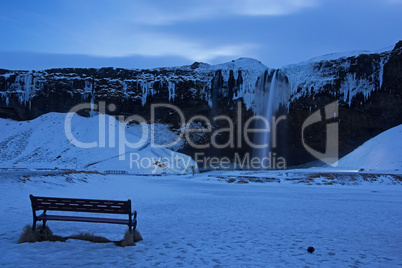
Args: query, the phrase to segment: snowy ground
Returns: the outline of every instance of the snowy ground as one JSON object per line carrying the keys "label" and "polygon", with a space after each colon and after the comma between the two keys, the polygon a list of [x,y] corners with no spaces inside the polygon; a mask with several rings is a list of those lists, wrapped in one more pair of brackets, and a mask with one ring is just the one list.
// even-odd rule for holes
{"label": "snowy ground", "polygon": [[[362,182],[355,185],[310,185],[283,179],[278,183],[229,183],[219,178],[218,172],[178,176],[137,176],[125,175],[69,174],[51,176],[29,173],[0,171],[0,214],[2,218],[0,233],[0,267],[66,266],[143,267],[301,267],[309,266],[330,267],[393,267],[402,266],[402,188],[400,184],[372,182]],[[113,199],[131,199],[138,213],[138,228],[145,239],[132,247],[120,248],[111,243],[101,244],[75,240],[64,242],[47,242],[16,244],[22,229],[26,224],[31,224],[32,214],[28,197],[30,193],[37,195]],[[54,234],[66,236],[89,230],[113,240],[121,240],[126,227],[117,225],[64,222],[48,222]],[[285,173],[267,173],[266,177],[285,177]],[[314,246],[316,250],[312,255],[306,251],[308,246]],[[257,172],[254,176],[263,176],[264,172]]]}
{"label": "snowy ground", "polygon": [[[307,267],[311,266],[332,267],[389,267],[402,266],[402,164],[400,157],[402,150],[402,126],[395,127],[370,140],[339,161],[339,166],[335,168],[326,167],[278,171],[217,171],[193,175],[159,175],[182,172],[183,168],[156,165],[158,158],[170,155],[182,155],[167,149],[151,148],[148,141],[140,148],[126,151],[137,153],[143,158],[155,159],[149,169],[127,169],[127,165],[117,159],[120,154],[119,148],[109,146],[113,138],[109,130],[105,139],[109,142],[106,148],[81,149],[73,146],[66,138],[63,125],[65,115],[52,113],[28,122],[18,122],[2,119],[0,125],[3,131],[0,140],[0,213],[2,217],[0,233],[0,267],[72,266],[139,267]],[[66,242],[17,243],[23,227],[33,221],[29,195],[124,200],[131,199],[138,213],[138,227],[144,239],[135,246],[123,248],[110,243],[100,244],[70,239]],[[61,222],[48,222],[55,235],[67,236],[85,232],[91,232],[115,241],[123,238],[126,227],[106,224]],[[83,142],[102,141],[92,130],[98,128],[99,116],[87,119],[76,116],[72,131]],[[162,125],[154,131],[165,135],[156,135],[161,143],[169,142],[175,136]],[[128,141],[135,142],[140,138],[138,126],[128,126],[126,132]],[[129,171],[130,175],[104,175],[100,173],[108,170]],[[311,245],[317,250],[312,255],[305,250]],[[137,176],[132,173],[152,174],[160,176]],[[109,117],[107,122],[113,126],[113,119]],[[75,173],[73,169],[86,171]]]}

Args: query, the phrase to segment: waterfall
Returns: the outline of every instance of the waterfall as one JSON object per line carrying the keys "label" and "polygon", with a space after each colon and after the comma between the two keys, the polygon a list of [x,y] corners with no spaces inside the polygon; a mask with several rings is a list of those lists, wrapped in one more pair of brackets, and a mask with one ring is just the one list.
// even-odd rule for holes
{"label": "waterfall", "polygon": [[98,113],[94,111],[94,96],[92,93],[90,103],[90,113],[89,111],[90,117],[96,116],[95,115]]}
{"label": "waterfall", "polygon": [[254,156],[259,158],[262,162],[262,168],[267,165],[266,161],[271,161],[272,154],[272,150],[278,146],[276,139],[280,136],[283,138],[284,133],[274,133],[278,131],[276,127],[276,121],[279,114],[287,113],[289,103],[290,91],[290,87],[288,79],[284,73],[281,70],[278,69],[274,70],[267,70],[257,79],[255,94],[254,110],[256,118],[255,123],[255,129],[263,129],[267,131],[254,134],[254,146],[253,150]]}

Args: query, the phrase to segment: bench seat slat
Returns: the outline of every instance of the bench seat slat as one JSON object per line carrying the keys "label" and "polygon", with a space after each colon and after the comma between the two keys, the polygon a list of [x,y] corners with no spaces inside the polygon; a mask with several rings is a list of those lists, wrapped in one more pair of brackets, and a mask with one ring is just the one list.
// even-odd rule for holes
{"label": "bench seat slat", "polygon": [[85,199],[69,199],[65,198],[43,197],[38,197],[32,196],[31,198],[32,204],[35,210],[44,210],[67,211],[94,212],[100,213],[119,214],[125,214],[130,213],[131,205],[128,201],[107,200]]}
{"label": "bench seat slat", "polygon": [[125,208],[113,208],[107,207],[87,206],[67,206],[47,205],[39,205],[35,207],[35,210],[44,210],[65,211],[70,211],[91,212],[106,213],[111,214],[128,214],[129,210]]}
{"label": "bench seat slat", "polygon": [[87,222],[105,223],[116,224],[121,224],[128,225],[129,223],[128,219],[114,219],[108,218],[90,217],[72,216],[52,215],[45,215],[41,216],[36,217],[38,218],[36,219],[41,220],[68,221]]}

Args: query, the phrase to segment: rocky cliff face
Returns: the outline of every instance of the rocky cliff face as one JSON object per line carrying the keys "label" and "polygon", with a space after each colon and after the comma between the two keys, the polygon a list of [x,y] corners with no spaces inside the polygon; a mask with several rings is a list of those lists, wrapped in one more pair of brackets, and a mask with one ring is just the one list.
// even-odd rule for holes
{"label": "rocky cliff face", "polygon": [[[368,54],[364,53],[352,56],[339,57],[335,55],[314,59],[300,64],[287,66],[283,68],[291,83],[291,96],[289,114],[289,138],[288,145],[290,163],[302,163],[315,159],[301,148],[302,137],[301,132],[303,121],[315,111],[334,101],[339,101],[339,112],[335,121],[339,122],[339,152],[340,156],[347,154],[369,139],[390,128],[402,123],[402,42],[400,41],[392,51]],[[323,121],[305,129],[305,139],[308,144],[319,151],[325,152],[326,122]]]}
{"label": "rocky cliff face", "polygon": [[18,71],[0,70],[0,108],[1,116],[21,120],[32,119],[49,112],[67,112],[73,106],[82,102],[97,102],[104,100],[117,106],[116,114],[124,114],[143,113],[151,103],[171,103],[181,108],[190,107],[196,112],[195,106],[201,110],[205,107],[222,106],[221,99],[227,99],[227,105],[231,105],[230,100],[244,99],[246,109],[250,109],[253,103],[254,85],[258,75],[267,68],[256,60],[243,58],[229,63],[213,66],[202,63],[195,63],[190,66],[162,68],[147,70],[133,70],[109,68],[93,69],[79,69],[75,68],[53,69],[41,71]]}
{"label": "rocky cliff face", "polygon": [[[187,119],[198,114],[211,118],[217,115],[226,115],[234,120],[235,126],[242,128],[245,121],[259,109],[256,105],[264,105],[264,100],[255,101],[257,80],[260,75],[274,74],[267,67],[255,60],[245,58],[214,66],[202,63],[195,63],[189,66],[153,69],[149,70],[133,70],[109,68],[93,69],[82,69],[70,68],[39,71],[18,71],[0,70],[0,116],[20,120],[28,120],[49,112],[68,112],[74,105],[84,102],[98,103],[100,101],[116,104],[116,109],[107,113],[128,115],[137,114],[149,120],[150,105],[154,103],[171,103],[181,109]],[[280,114],[286,114],[286,123],[281,123],[277,153],[286,156],[288,165],[305,163],[314,159],[305,149],[302,143],[302,124],[314,111],[321,108],[335,100],[339,100],[339,116],[335,119],[339,124],[340,156],[345,155],[368,139],[387,129],[402,123],[402,42],[399,42],[392,51],[344,56],[334,55],[314,59],[299,64],[286,66],[281,69],[289,85],[282,88],[290,88],[289,94],[283,94],[290,97],[280,110]],[[307,127],[304,132],[305,141],[310,147],[325,152],[326,121]],[[170,124],[174,130],[180,128],[178,116],[162,109],[156,113],[157,121]],[[234,152],[245,153],[251,151],[251,147],[243,145],[223,150],[208,149],[202,150],[212,155],[224,155],[233,156]],[[197,143],[207,143],[211,138],[211,134],[197,135]],[[214,123],[213,130],[228,126],[228,122],[221,120]],[[217,139],[224,143],[229,133],[221,133]],[[195,151],[186,146],[182,151],[191,155]],[[206,128],[205,122],[195,122],[195,127]],[[237,109],[239,102],[242,111],[240,119]],[[90,108],[81,113],[90,115]]]}
{"label": "rocky cliff face", "polygon": [[[92,69],[78,69],[70,68],[39,71],[18,71],[0,70],[0,116],[17,120],[29,120],[49,112],[67,112],[76,105],[84,102],[96,104],[104,100],[108,104],[115,104],[116,110],[106,112],[113,115],[139,115],[150,123],[151,117],[151,104],[166,103],[176,106],[183,114],[186,122],[195,115],[202,115],[210,120],[217,115],[225,115],[235,119],[237,115],[237,102],[240,101],[241,117],[245,119],[253,115],[255,83],[259,75],[267,69],[263,64],[253,59],[242,58],[237,60],[223,64],[213,66],[197,62],[189,66],[162,68],[147,70],[131,70],[110,68]],[[174,131],[178,132],[182,127],[182,120],[177,112],[168,108],[157,108],[155,112],[155,123],[168,123]],[[236,151],[246,152],[251,149],[242,145],[226,150],[216,150],[212,148],[208,148],[197,150],[203,153],[217,156],[221,155],[232,154]],[[210,143],[212,133],[190,135],[195,143],[203,144]],[[201,120],[197,120],[192,123],[192,128],[208,128],[208,124]],[[222,120],[218,122],[213,122],[212,131],[228,125],[227,121]],[[223,133],[216,138],[217,142],[224,143],[228,137],[228,133]],[[191,146],[186,146],[181,150],[192,156],[195,152]],[[79,111],[81,115],[90,116],[91,109]],[[238,123],[246,120],[235,120],[236,128]]]}

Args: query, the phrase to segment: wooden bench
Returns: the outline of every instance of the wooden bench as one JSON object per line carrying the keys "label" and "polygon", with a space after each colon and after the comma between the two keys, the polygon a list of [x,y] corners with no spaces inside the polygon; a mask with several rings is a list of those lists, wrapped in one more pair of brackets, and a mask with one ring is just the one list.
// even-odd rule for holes
{"label": "wooden bench", "polygon": [[[49,197],[43,197],[33,196],[31,193],[30,198],[32,206],[33,216],[33,223],[32,230],[35,231],[37,221],[43,221],[43,227],[45,227],[46,222],[50,220],[59,221],[69,221],[84,222],[103,223],[128,225],[130,232],[136,229],[137,222],[136,218],[137,212],[131,210],[131,200],[124,201],[108,200],[86,199],[61,198]],[[82,216],[56,215],[48,215],[46,211],[82,212],[110,214],[124,214],[128,215],[128,219],[118,218],[84,217]],[[43,213],[39,215],[36,214],[37,211],[43,211]]]}

